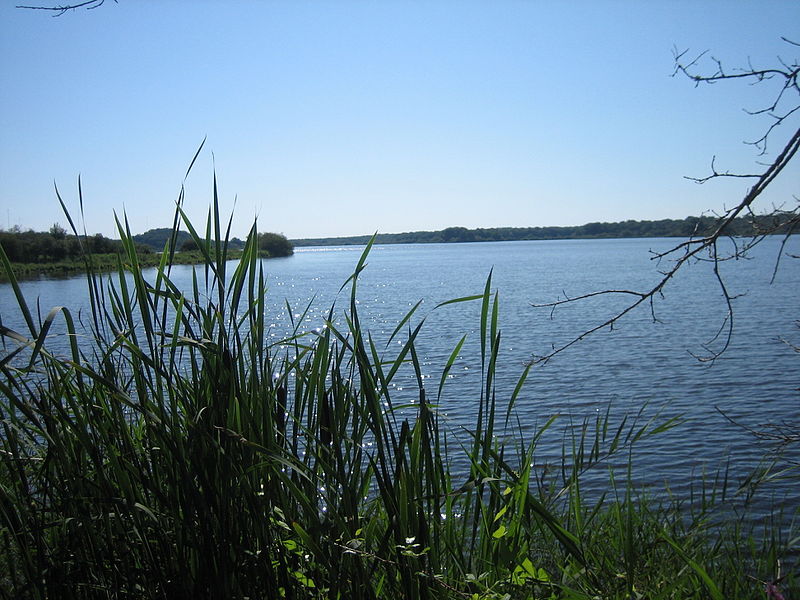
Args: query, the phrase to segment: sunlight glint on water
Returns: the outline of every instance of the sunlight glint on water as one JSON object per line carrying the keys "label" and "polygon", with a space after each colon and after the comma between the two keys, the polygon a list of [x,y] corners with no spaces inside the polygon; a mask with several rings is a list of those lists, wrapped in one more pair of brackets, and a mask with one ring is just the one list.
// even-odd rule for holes
{"label": "sunlight glint on water", "polygon": [[[649,440],[637,449],[635,481],[659,487],[667,482],[675,492],[729,461],[734,479],[744,477],[764,453],[751,435],[725,418],[720,411],[750,427],[796,419],[798,412],[797,354],[783,340],[798,342],[797,292],[800,288],[800,261],[784,258],[775,284],[768,285],[779,244],[777,238],[758,246],[755,259],[725,263],[722,271],[733,294],[744,294],[735,300],[734,336],[729,351],[712,365],[700,364],[689,353],[703,353],[703,344],[712,338],[725,316],[725,306],[707,264],[688,265],[655,304],[657,324],[645,308],[622,320],[613,332],[602,331],[532,371],[516,405],[519,427],[529,436],[554,414],[561,415],[535,458],[538,469],[548,469],[559,460],[565,430],[611,405],[616,421],[648,404],[645,416],[685,414],[685,424]],[[453,436],[472,423],[480,389],[479,303],[460,303],[433,310],[440,301],[481,293],[489,270],[493,270],[492,288],[499,291],[503,340],[496,382],[500,405],[509,397],[527,361],[609,317],[625,298],[605,297],[548,311],[529,305],[604,289],[645,289],[658,281],[658,265],[651,261],[649,251],[669,248],[675,240],[632,239],[374,246],[359,284],[360,319],[379,344],[386,341],[402,317],[421,299],[425,300],[408,325],[415,326],[423,316],[427,321],[416,341],[429,399],[434,400],[444,364],[463,333],[469,337],[447,379],[439,412]],[[299,330],[320,331],[333,304],[335,326],[342,326],[350,292],[336,293],[355,267],[362,247],[298,248],[294,257],[266,261],[271,339],[282,340],[311,303]],[[39,298],[43,315],[54,305],[66,305],[76,314],[87,307],[85,277],[28,281],[20,284],[27,299]],[[4,325],[23,331],[10,286],[0,285],[0,313]],[[394,404],[417,402],[419,394],[410,369],[391,389]],[[191,266],[174,266],[173,280],[191,286]],[[797,255],[800,241],[796,235],[785,250]],[[597,482],[607,482],[607,473],[598,473]],[[286,309],[287,300],[293,312],[291,320]]]}

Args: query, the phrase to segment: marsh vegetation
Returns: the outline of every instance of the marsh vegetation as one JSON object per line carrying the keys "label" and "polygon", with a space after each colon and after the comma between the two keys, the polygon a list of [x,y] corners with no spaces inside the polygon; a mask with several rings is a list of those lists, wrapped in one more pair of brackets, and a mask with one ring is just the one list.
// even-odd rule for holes
{"label": "marsh vegetation", "polygon": [[[40,317],[21,292],[6,254],[1,256],[28,330],[3,329],[0,432],[0,595],[9,598],[745,598],[762,598],[768,590],[797,591],[795,539],[777,520],[758,523],[747,515],[746,502],[729,503],[736,491],[722,472],[700,483],[687,498],[648,494],[634,485],[629,466],[608,470],[607,485],[587,493],[583,476],[597,465],[625,464],[633,448],[680,424],[680,419],[634,416],[615,421],[607,411],[572,427],[549,478],[532,468],[540,437],[554,422],[548,420],[532,435],[524,435],[514,407],[532,366],[521,370],[513,390],[497,389],[501,336],[498,296],[489,277],[482,292],[440,303],[438,311],[464,303],[478,304],[481,373],[473,425],[454,432],[440,417],[438,404],[464,340],[456,335],[436,385],[423,381],[415,340],[426,324],[413,307],[398,323],[386,344],[376,342],[359,320],[358,283],[372,245],[367,245],[320,332],[301,331],[277,341],[268,336],[264,276],[255,224],[237,262],[232,262],[216,203],[204,230],[197,230],[178,207],[175,221],[188,229],[202,258],[190,290],[179,289],[170,278],[173,254],[163,253],[155,270],[143,272],[140,256],[124,221],[118,223],[123,253],[114,274],[86,273],[92,313],[82,319],[90,340],[78,343],[79,322],[67,306]],[[70,340],[67,354],[51,352],[48,337],[56,320],[64,323]],[[392,381],[408,375],[416,384],[400,393]]]}

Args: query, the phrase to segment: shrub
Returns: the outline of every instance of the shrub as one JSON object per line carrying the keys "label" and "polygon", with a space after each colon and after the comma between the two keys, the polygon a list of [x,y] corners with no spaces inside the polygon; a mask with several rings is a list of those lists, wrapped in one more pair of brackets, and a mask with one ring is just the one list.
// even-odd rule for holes
{"label": "shrub", "polygon": [[289,240],[282,234],[265,232],[258,234],[258,244],[259,250],[265,253],[269,257],[282,257],[291,256],[294,250],[293,246]]}

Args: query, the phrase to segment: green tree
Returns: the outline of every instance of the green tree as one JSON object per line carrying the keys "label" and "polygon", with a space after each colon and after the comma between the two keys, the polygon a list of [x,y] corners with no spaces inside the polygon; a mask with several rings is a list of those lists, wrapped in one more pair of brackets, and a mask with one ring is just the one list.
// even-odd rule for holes
{"label": "green tree", "polygon": [[57,221],[50,229],[49,232],[54,239],[61,240],[65,239],[67,232]]}
{"label": "green tree", "polygon": [[195,240],[190,238],[184,241],[180,246],[180,251],[193,251],[198,250],[198,246]]}
{"label": "green tree", "polygon": [[258,240],[259,250],[268,257],[280,257],[291,256],[293,253],[293,244],[282,234],[267,232],[258,234]]}

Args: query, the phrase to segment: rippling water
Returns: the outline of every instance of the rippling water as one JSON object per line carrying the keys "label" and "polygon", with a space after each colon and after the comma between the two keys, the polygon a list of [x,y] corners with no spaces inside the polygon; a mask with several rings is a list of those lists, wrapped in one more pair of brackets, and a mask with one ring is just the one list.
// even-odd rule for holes
{"label": "rippling water", "polygon": [[[612,330],[601,331],[532,371],[516,405],[520,427],[527,437],[555,413],[560,416],[537,461],[557,460],[565,427],[611,408],[615,422],[647,405],[644,415],[686,416],[683,425],[640,444],[635,459],[637,481],[680,489],[702,474],[729,462],[734,480],[743,478],[765,452],[748,432],[725,419],[717,408],[748,427],[798,420],[798,355],[783,339],[800,346],[800,331],[797,326],[800,260],[784,257],[774,284],[770,280],[781,240],[771,238],[759,246],[751,259],[723,263],[722,272],[734,300],[734,335],[728,352],[711,364],[698,362],[689,353],[699,353],[720,327],[727,311],[709,263],[688,264],[655,303],[656,323],[646,306],[625,317]],[[605,289],[646,289],[659,280],[659,270],[670,266],[652,261],[650,250],[665,250],[676,243],[671,239],[626,239],[375,246],[358,285],[360,318],[377,340],[386,340],[405,313],[421,298],[423,303],[412,321],[427,318],[417,342],[429,396],[435,395],[444,363],[464,332],[469,338],[452,370],[440,406],[454,432],[473,423],[480,390],[479,302],[456,304],[433,310],[439,302],[481,293],[491,270],[493,289],[499,292],[503,340],[497,376],[498,400],[502,406],[511,393],[527,361],[604,320],[630,298],[601,297],[551,310],[530,305]],[[270,334],[278,341],[292,329],[286,301],[297,319],[311,302],[301,330],[319,329],[335,300],[339,318],[349,302],[347,291],[337,298],[338,290],[356,266],[362,247],[299,248],[293,257],[267,261]],[[74,310],[87,305],[84,277],[26,282],[21,285],[27,298],[39,298],[42,311],[63,303]],[[7,327],[21,327],[10,285],[0,285],[0,314]],[[400,379],[392,395],[395,402],[415,399],[418,392]],[[190,288],[192,266],[175,267],[174,280]],[[794,236],[783,252],[800,255],[800,236]]]}

